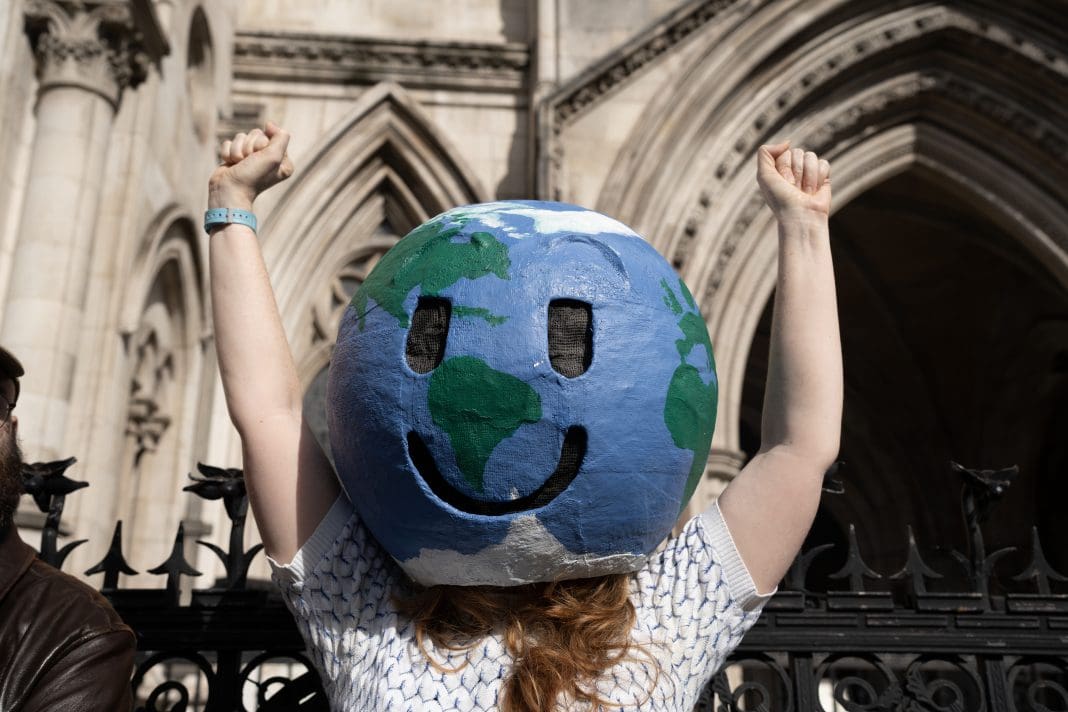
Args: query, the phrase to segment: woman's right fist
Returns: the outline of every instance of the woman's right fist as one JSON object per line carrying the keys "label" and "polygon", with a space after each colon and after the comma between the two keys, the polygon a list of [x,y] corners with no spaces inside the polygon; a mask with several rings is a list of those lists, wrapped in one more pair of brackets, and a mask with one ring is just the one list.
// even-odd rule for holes
{"label": "woman's right fist", "polygon": [[830,164],[812,152],[807,152],[800,149],[791,149],[787,141],[779,144],[760,146],[757,159],[758,163],[757,180],[767,203],[778,219],[801,215],[816,215],[825,219],[829,216],[831,203]]}
{"label": "woman's right fist", "polygon": [[209,208],[231,208],[251,210],[252,203],[259,194],[292,175],[294,167],[286,152],[290,137],[286,131],[269,121],[263,131],[257,128],[247,133],[238,133],[231,139],[223,142],[220,148],[221,163],[214,171],[209,181]]}

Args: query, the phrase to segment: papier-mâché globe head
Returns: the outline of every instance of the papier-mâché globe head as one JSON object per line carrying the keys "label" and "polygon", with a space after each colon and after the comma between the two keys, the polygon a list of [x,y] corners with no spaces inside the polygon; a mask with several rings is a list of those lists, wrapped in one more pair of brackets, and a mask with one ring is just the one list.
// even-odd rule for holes
{"label": "papier-m\u00e2ch\u00e9 globe head", "polygon": [[510,585],[636,571],[669,531],[700,478],[708,454],[716,414],[717,382],[707,328],[686,286],[664,259],[634,232],[611,218],[569,204],[511,201],[468,206],[444,212],[408,234],[380,260],[356,294],[343,319],[329,375],[328,410],[331,444],[340,478],[363,522],[408,575],[422,584]]}

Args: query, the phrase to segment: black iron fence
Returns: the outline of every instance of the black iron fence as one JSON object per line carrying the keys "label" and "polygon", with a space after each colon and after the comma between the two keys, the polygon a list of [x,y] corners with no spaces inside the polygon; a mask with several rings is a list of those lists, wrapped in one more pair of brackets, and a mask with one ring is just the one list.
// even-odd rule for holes
{"label": "black iron fence", "polygon": [[[119,587],[120,573],[130,578],[139,574],[127,561],[122,550],[122,521],[117,522],[107,554],[84,573],[89,576],[103,574],[102,592],[137,634],[139,651],[132,683],[138,711],[195,712],[310,712],[329,709],[318,678],[304,652],[304,644],[289,613],[269,582],[248,580],[248,569],[263,545],[244,550],[244,533],[248,503],[241,471],[201,465],[185,490],[207,500],[221,500],[231,523],[227,550],[209,542],[196,542],[218,555],[226,575],[205,588],[195,588],[183,596],[182,581],[202,576],[187,559],[184,527],[180,524],[168,559],[145,573],[166,576],[164,589]],[[23,466],[26,490],[46,517],[41,539],[40,559],[58,568],[83,539],[57,548],[57,534],[66,496],[88,484],[69,479],[65,473],[76,460],[72,459]]]}
{"label": "black iron fence", "polygon": [[[1068,580],[1049,567],[1036,529],[1032,530],[1029,564],[1012,578],[1029,592],[993,594],[994,564],[1010,550],[986,551],[981,524],[1015,475],[1015,470],[979,471],[952,465],[962,478],[962,505],[969,538],[968,551],[956,554],[965,575],[961,591],[931,591],[928,584],[944,575],[928,565],[910,530],[906,567],[887,577],[872,570],[864,561],[851,525],[844,565],[830,577],[845,584],[843,590],[813,591],[805,586],[814,561],[835,554],[827,543],[802,552],[761,618],[704,693],[697,709],[712,712],[878,712],[1068,712]],[[262,546],[244,550],[243,537],[248,505],[240,470],[201,466],[186,490],[207,500],[221,500],[231,523],[228,549],[200,541],[220,558],[226,575],[209,586],[182,594],[183,579],[201,576],[186,559],[184,531],[180,525],[169,558],[147,573],[166,576],[166,587],[157,590],[119,587],[119,574],[138,575],[123,556],[120,521],[106,556],[84,573],[104,575],[101,590],[138,635],[139,657],[132,683],[139,710],[176,712],[327,711],[325,696],[290,615],[268,583],[248,580],[249,565]],[[87,485],[65,477],[74,459],[25,466],[26,491],[47,516],[41,537],[40,558],[59,568],[80,540],[56,547],[65,496]],[[869,586],[880,579],[891,579],[895,586]],[[828,479],[830,492],[841,485]]]}

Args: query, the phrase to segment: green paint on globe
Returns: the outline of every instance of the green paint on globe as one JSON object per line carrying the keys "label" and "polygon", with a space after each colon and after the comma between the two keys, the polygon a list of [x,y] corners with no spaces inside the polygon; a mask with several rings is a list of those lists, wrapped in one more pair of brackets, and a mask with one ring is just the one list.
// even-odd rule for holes
{"label": "green paint on globe", "polygon": [[663,300],[666,306],[677,316],[681,316],[683,313],[683,309],[678,299],[673,292],[666,279],[661,279],[660,284],[665,293],[663,297]]}
{"label": "green paint on globe", "polygon": [[[435,296],[462,278],[475,279],[492,274],[502,279],[508,279],[509,260],[507,246],[487,232],[473,232],[466,241],[454,241],[467,221],[461,216],[449,226],[445,220],[435,220],[422,225],[400,241],[384,255],[355,294],[351,303],[359,315],[359,328],[363,328],[369,298],[388,313],[396,318],[401,327],[409,327],[409,316],[404,308],[404,302],[413,289],[420,287],[420,295]],[[486,312],[483,317],[492,323],[491,318],[502,319]]]}
{"label": "green paint on globe", "polygon": [[669,386],[665,404],[664,419],[675,445],[693,453],[693,459],[682,498],[683,505],[689,500],[699,483],[710,449],[715,420],[717,400],[717,390],[715,382],[705,385],[697,369],[688,364],[683,364],[675,370]]}
{"label": "green paint on globe", "polygon": [[494,314],[487,309],[479,307],[471,307],[458,305],[453,307],[452,314],[458,318],[479,318],[485,320],[490,326],[497,326],[507,321],[507,317]]}
{"label": "green paint on globe", "polygon": [[692,312],[687,312],[678,323],[685,337],[676,341],[676,347],[682,360],[686,360],[692,350],[697,346],[703,346],[706,354],[706,368],[710,370],[714,369],[712,347],[705,322],[699,314]]}
{"label": "green paint on globe", "polygon": [[[718,388],[714,377],[715,367],[711,343],[706,326],[685,283],[679,278],[679,290],[690,310],[685,310],[665,279],[660,282],[664,292],[664,302],[679,319],[678,325],[684,337],[675,341],[681,362],[673,374],[665,401],[664,420],[676,447],[693,452],[693,458],[681,502],[684,507],[699,484],[710,449],[717,408]],[[706,356],[706,370],[714,375],[711,383],[705,384],[698,369],[686,361],[693,349],[703,345]]]}
{"label": "green paint on globe", "polygon": [[540,397],[527,383],[509,374],[493,369],[480,359],[468,356],[449,358],[441,363],[430,378],[428,394],[429,408],[433,421],[447,433],[453,448],[457,464],[466,481],[479,492],[484,491],[484,471],[490,455],[501,442],[512,435],[522,424],[539,422],[542,416]]}

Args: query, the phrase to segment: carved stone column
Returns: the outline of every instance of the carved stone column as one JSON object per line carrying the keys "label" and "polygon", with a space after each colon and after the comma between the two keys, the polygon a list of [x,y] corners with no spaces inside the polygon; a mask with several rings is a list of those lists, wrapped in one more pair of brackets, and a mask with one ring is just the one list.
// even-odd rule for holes
{"label": "carved stone column", "polygon": [[39,83],[36,110],[37,125],[0,341],[27,365],[19,406],[23,440],[30,458],[48,459],[60,456],[68,408],[108,142],[113,120],[124,89],[143,82],[152,64],[169,50],[149,0],[26,0],[25,29],[35,53]]}
{"label": "carved stone column", "polygon": [[[539,151],[548,148],[547,137],[540,135],[545,119],[538,114],[544,110],[544,102],[558,86],[558,44],[559,38],[557,5],[559,0],[538,0],[530,3],[532,59],[530,67],[530,107],[528,128],[529,174],[530,187],[536,194],[542,185],[548,185],[548,176],[539,174],[546,171],[539,159]],[[548,195],[537,195],[543,199],[549,199]]]}

